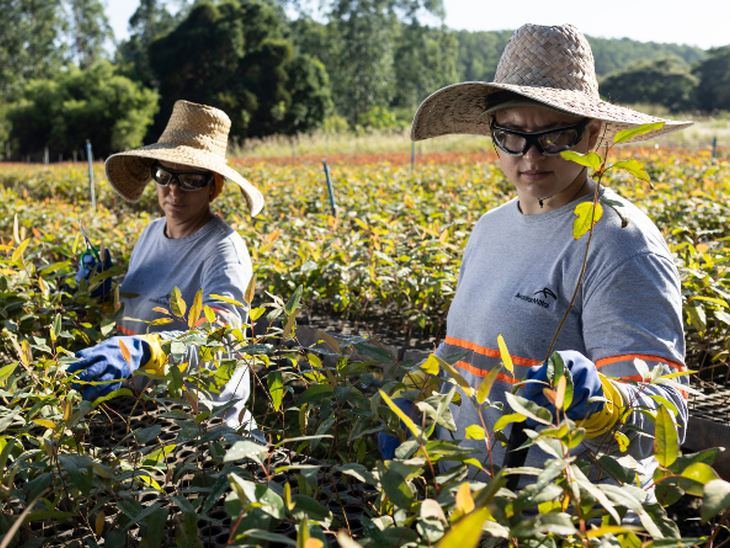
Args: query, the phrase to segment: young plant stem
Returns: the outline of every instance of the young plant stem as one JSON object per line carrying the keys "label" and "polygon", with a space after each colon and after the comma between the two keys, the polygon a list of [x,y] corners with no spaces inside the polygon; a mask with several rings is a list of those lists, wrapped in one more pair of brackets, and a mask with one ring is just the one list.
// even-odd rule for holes
{"label": "young plant stem", "polygon": [[554,346],[568,316],[574,305],[584,277],[587,266],[587,262],[594,229],[596,206],[598,202],[599,191],[601,186],[601,181],[605,168],[608,152],[611,147],[607,147],[601,166],[598,171],[598,175],[593,197],[593,207],[591,213],[590,227],[582,266],[577,283],[570,302],[555,332],[550,344],[544,361],[548,360],[552,354]]}

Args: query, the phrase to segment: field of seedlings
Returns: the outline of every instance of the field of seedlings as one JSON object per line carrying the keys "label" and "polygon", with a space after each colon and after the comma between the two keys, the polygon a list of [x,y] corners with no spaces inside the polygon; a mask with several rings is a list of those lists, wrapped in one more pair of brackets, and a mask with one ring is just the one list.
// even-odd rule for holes
{"label": "field of seedlings", "polygon": [[[513,191],[490,150],[419,152],[414,166],[408,153],[329,155],[333,202],[319,155],[233,160],[232,165],[264,192],[266,208],[252,219],[237,188],[230,184],[212,206],[247,241],[257,280],[242,306],[248,309],[255,330],[213,329],[193,303],[171,302],[169,311],[199,328],[179,343],[200,345],[213,356],[225,336],[237,341],[237,359],[220,366],[251,368],[255,384],[252,407],[261,432],[252,436],[232,430],[199,404],[195,390],[214,391],[224,382],[218,375],[187,377],[173,365],[142,393],[124,387],[114,398],[83,402],[65,372],[74,352],[111,336],[120,311],[113,302],[101,303],[89,294],[100,277],[79,288],[75,282],[76,262],[85,246],[76,221],[81,222],[92,240],[112,251],[114,281],[121,281],[137,235],[160,212],[150,187],[139,204],[127,204],[105,183],[102,164],[94,165],[96,207],[92,209],[86,164],[0,165],[0,547],[202,547],[235,546],[357,547],[434,546],[452,547],[485,546],[716,546],[727,537],[730,485],[711,467],[720,449],[682,455],[669,412],[656,415],[657,502],[643,502],[627,460],[607,454],[584,466],[566,458],[536,474],[536,487],[515,492],[505,488],[507,473],[495,463],[488,484],[469,479],[470,454],[457,443],[428,439],[436,424],[449,424],[448,404],[459,384],[478,406],[489,407],[488,387],[469,388],[449,364],[432,356],[424,366],[429,373],[445,372],[454,389],[424,400],[425,424],[404,421],[411,432],[393,461],[382,461],[377,448],[377,432],[398,429],[402,416],[389,400],[406,372],[418,365],[391,355],[383,343],[394,340],[428,350],[444,336],[446,315],[456,285],[461,253],[474,223],[483,213],[513,197]],[[730,357],[730,160],[722,154],[668,147],[625,147],[613,151],[614,160],[637,158],[652,180],[651,186],[625,171],[608,171],[603,182],[645,210],[665,234],[682,278],[688,357],[696,386],[726,382]],[[319,319],[350,324],[362,335],[336,340],[324,333],[317,349],[300,346],[294,325]],[[582,429],[561,426],[540,434],[556,454],[580,442]],[[609,471],[618,486],[593,485],[585,479],[592,465]],[[676,519],[676,504],[696,500],[694,516]],[[628,509],[638,516],[639,526],[618,525]],[[506,440],[504,431],[482,433],[492,444]],[[457,464],[446,475],[438,472],[441,458]],[[647,372],[646,382],[663,382]]]}

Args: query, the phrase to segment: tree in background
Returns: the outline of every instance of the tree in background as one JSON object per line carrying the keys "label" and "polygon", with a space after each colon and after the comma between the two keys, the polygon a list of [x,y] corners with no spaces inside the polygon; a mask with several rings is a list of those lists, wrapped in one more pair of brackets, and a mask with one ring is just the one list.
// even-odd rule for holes
{"label": "tree in background", "polygon": [[[12,125],[7,117],[9,104],[17,99],[24,87],[29,81],[53,77],[68,64],[77,63],[85,68],[105,57],[104,41],[111,37],[111,31],[103,8],[99,0],[0,0],[0,106],[0,142],[7,144]],[[1,146],[2,157],[7,156],[7,146]]]}
{"label": "tree in background", "polygon": [[170,13],[163,2],[159,0],[140,0],[139,5],[129,20],[128,26],[130,33],[129,38],[120,44],[116,52],[116,61],[121,64],[126,75],[150,87],[155,87],[160,84],[156,82],[150,63],[150,45],[157,39],[172,31],[188,11],[186,2],[174,16]]}
{"label": "tree in background", "polygon": [[108,61],[101,61],[86,71],[73,66],[58,72],[53,79],[31,80],[23,87],[20,99],[9,106],[7,117],[13,125],[10,137],[16,156],[34,154],[38,159],[46,146],[54,159],[60,154],[67,158],[76,150],[82,150],[87,139],[92,143],[95,155],[103,157],[120,150],[140,146],[157,110],[158,97],[156,92],[117,74],[114,67]]}
{"label": "tree in background", "polygon": [[326,74],[321,65],[311,58],[294,54],[292,44],[284,39],[280,11],[273,5],[255,0],[227,0],[217,3],[206,1],[198,2],[183,21],[171,32],[153,42],[150,48],[151,67],[160,85],[161,109],[150,139],[154,140],[161,132],[176,100],[182,98],[219,107],[230,115],[232,122],[231,134],[240,138],[255,137],[276,133],[289,134],[298,131],[308,131],[322,122],[331,102]]}
{"label": "tree in background", "polygon": [[482,32],[456,31],[454,34],[458,43],[457,63],[458,81],[492,81],[502,52],[512,34],[510,30],[496,32],[492,31]]}
{"label": "tree in background", "polygon": [[323,63],[317,59],[310,56],[301,54],[294,57],[288,69],[291,83],[289,91],[291,95],[291,106],[286,113],[283,120],[284,131],[290,135],[309,131],[313,128],[320,126],[333,109],[329,76]]}
{"label": "tree in background", "polygon": [[699,109],[709,112],[720,110],[730,111],[730,45],[709,50],[707,58],[696,66],[692,73],[700,80],[696,91],[695,98],[696,104]]}
{"label": "tree in background", "polygon": [[64,33],[68,25],[60,0],[0,0],[0,77],[0,98],[6,100],[19,90],[28,79],[47,78],[67,61],[67,45],[57,40],[57,36]]}
{"label": "tree in background", "polygon": [[395,78],[394,64],[395,34],[397,26],[397,19],[390,9],[389,0],[340,0],[335,2],[331,15],[333,28],[340,46],[335,66],[331,68],[333,95],[337,111],[353,125],[373,106],[389,106],[393,97]]}
{"label": "tree in background", "polygon": [[107,57],[104,47],[105,41],[113,39],[113,34],[103,6],[100,0],[68,0],[68,7],[70,12],[69,21],[70,34],[69,38],[71,55],[77,66],[83,69],[87,69],[97,62]]}
{"label": "tree in background", "polygon": [[301,3],[295,0],[279,0],[280,5],[299,11],[299,17],[288,25],[287,35],[293,42],[297,50],[319,58],[327,68],[332,84],[332,96],[337,112],[353,125],[377,112],[387,114],[387,109],[402,107],[413,109],[424,96],[441,86],[453,82],[456,74],[452,67],[456,48],[450,32],[442,28],[434,28],[420,24],[419,17],[427,13],[443,20],[443,6],[441,0],[334,0],[329,3],[325,24],[314,21]]}
{"label": "tree in background", "polygon": [[602,95],[607,97],[610,101],[625,104],[644,103],[661,105],[674,112],[679,112],[691,108],[693,95],[699,82],[698,78],[691,74],[690,67],[674,56],[659,59],[640,62],[631,65],[625,69],[611,73],[601,80],[599,89]]}
{"label": "tree in background", "polygon": [[454,35],[444,28],[434,28],[420,25],[416,20],[409,24],[403,26],[397,45],[394,63],[396,85],[392,102],[393,106],[405,109],[413,109],[432,92],[439,88],[457,81],[456,62],[458,43]]}
{"label": "tree in background", "polygon": [[638,62],[670,57],[681,59],[685,64],[689,66],[702,60],[705,56],[705,52],[699,48],[690,46],[675,44],[661,44],[653,42],[641,42],[627,38],[617,39],[608,39],[587,37],[594,55],[596,66],[596,72],[598,76],[603,76],[626,68],[630,65]]}

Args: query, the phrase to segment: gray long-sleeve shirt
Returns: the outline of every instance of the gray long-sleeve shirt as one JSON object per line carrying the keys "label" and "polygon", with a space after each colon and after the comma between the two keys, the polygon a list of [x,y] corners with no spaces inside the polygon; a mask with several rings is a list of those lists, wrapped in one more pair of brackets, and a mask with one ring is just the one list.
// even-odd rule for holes
{"label": "gray long-sleeve shirt", "polygon": [[[196,292],[202,288],[203,304],[214,310],[219,321],[232,326],[240,326],[246,317],[246,310],[210,296],[219,295],[241,302],[252,275],[252,264],[242,237],[219,217],[215,217],[192,235],[179,239],[169,239],[164,233],[166,221],[164,217],[154,221],[147,226],[138,240],[132,253],[127,274],[121,286],[121,293],[134,296],[123,296],[124,318],[116,325],[119,332],[128,335],[157,332],[164,340],[176,337],[189,330],[187,323],[181,320],[166,324],[150,325],[151,321],[168,316],[154,308],[170,309],[170,296],[173,288],[178,287],[188,308],[193,304]],[[238,416],[250,394],[250,375],[247,368],[239,368],[221,392],[213,395],[213,402],[222,404],[233,399],[242,399],[226,413],[226,422],[232,426],[239,426]],[[197,346],[188,346],[186,359],[192,368],[200,366]]]}
{"label": "gray long-sleeve shirt", "polygon": [[[574,292],[582,268],[588,236],[575,241],[572,231],[576,201],[554,211],[528,216],[519,212],[517,199],[485,214],[477,223],[465,249],[457,289],[447,317],[447,335],[439,355],[469,352],[455,367],[475,389],[494,366],[503,368],[489,395],[491,401],[506,401],[504,396],[530,367],[544,362],[549,345]],[[600,373],[611,378],[631,407],[657,409],[652,394],[670,400],[678,410],[679,437],[683,440],[687,422],[686,394],[668,385],[628,384],[627,380],[641,381],[634,359],[644,359],[650,369],[659,364],[665,374],[684,369],[685,349],[679,276],[668,248],[658,229],[644,213],[609,189],[601,189],[602,196],[621,203],[631,220],[624,229],[616,212],[604,205],[603,217],[596,224],[590,248],[585,276],[575,303],[559,335],[554,350],[577,350],[594,362]],[[453,436],[479,451],[479,459],[489,465],[484,440],[465,440],[465,427],[481,423],[477,409],[464,397],[460,406],[451,405],[457,429]],[[628,453],[651,468],[653,438],[626,431],[631,441]],[[498,344],[498,335],[502,334],[515,366],[514,377],[502,365]],[[526,465],[542,468],[549,456],[534,446],[529,453]],[[644,414],[633,412],[628,422],[653,434],[653,424]],[[483,414],[489,432],[501,413],[496,409],[487,409]],[[492,462],[501,466],[505,450],[498,442],[492,449]],[[586,441],[576,452],[597,448],[598,438]],[[452,434],[440,428],[439,436],[447,440]],[[686,385],[688,378],[684,376],[675,380]],[[590,202],[592,195],[581,200]]]}

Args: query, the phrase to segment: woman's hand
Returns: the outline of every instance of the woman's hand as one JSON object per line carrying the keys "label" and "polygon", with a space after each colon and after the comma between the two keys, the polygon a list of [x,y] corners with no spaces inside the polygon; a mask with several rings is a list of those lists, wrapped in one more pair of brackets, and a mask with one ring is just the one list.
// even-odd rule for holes
{"label": "woman's hand", "polygon": [[[67,368],[68,373],[77,373],[75,380],[87,382],[104,382],[104,384],[90,385],[84,390],[85,385],[77,382],[72,382],[71,386],[79,391],[83,390],[83,399],[94,401],[99,397],[107,395],[121,387],[123,381],[130,377],[134,371],[149,362],[151,355],[150,343],[140,337],[132,336],[113,337],[94,346],[80,351],[74,355],[81,360],[74,363]],[[125,360],[120,344],[120,340],[129,352],[130,360]]]}
{"label": "woman's hand", "polygon": [[[573,398],[571,404],[566,413],[571,420],[577,421],[591,416],[603,410],[606,402],[601,398],[605,398],[604,389],[595,365],[591,360],[576,351],[559,351],[558,353],[572,376],[573,382]],[[522,395],[527,399],[549,410],[555,419],[556,413],[555,408],[543,393],[543,389],[550,386],[548,375],[549,362],[530,368],[524,379],[532,381],[525,384],[522,389]]]}
{"label": "woman's hand", "polygon": [[[80,283],[83,278],[88,283],[92,273],[98,274],[112,267],[112,263],[110,253],[106,248],[103,253],[105,257],[100,265],[96,258],[89,252],[85,252],[82,256],[78,266],[78,270],[76,276],[76,282]],[[91,292],[91,296],[106,298],[111,292],[112,282],[111,277],[106,277],[101,282],[99,286]]]}

